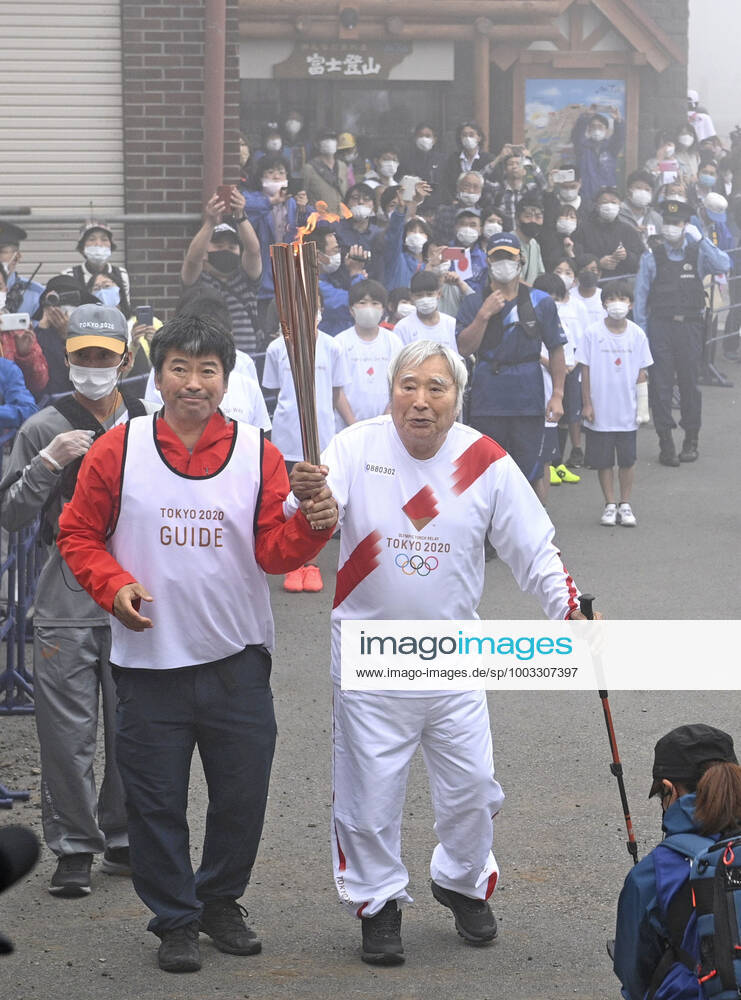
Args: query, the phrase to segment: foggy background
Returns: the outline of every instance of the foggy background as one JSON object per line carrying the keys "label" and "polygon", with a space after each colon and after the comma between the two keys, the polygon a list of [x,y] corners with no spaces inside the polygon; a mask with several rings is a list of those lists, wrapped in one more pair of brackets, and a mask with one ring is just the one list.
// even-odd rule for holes
{"label": "foggy background", "polygon": [[721,137],[726,137],[735,125],[741,124],[741,108],[738,103],[741,92],[741,61],[739,57],[739,41],[741,37],[741,0],[690,0],[689,49],[688,87],[699,91],[701,103],[710,113],[717,131]]}

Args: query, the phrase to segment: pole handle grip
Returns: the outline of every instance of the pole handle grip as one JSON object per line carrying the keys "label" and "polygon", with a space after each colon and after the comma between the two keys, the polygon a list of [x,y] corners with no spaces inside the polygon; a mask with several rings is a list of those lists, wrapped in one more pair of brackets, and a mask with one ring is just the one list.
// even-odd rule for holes
{"label": "pole handle grip", "polygon": [[587,619],[592,620],[594,619],[593,605],[595,598],[592,594],[582,594],[579,598],[580,611],[584,614]]}

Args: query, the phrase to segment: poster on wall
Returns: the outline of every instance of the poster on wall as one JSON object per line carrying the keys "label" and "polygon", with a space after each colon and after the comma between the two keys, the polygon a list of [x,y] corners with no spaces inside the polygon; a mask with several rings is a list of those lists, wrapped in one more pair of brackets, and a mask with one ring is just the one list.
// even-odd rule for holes
{"label": "poster on wall", "polygon": [[534,159],[544,172],[568,165],[577,165],[582,181],[582,194],[591,199],[598,188],[604,186],[619,186],[625,177],[625,137],[626,81],[619,79],[557,78],[528,78],[525,82],[525,139]]}

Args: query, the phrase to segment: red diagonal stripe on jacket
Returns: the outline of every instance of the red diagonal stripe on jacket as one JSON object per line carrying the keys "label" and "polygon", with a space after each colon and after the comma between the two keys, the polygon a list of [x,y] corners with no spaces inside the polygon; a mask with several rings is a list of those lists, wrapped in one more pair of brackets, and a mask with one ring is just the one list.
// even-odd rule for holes
{"label": "red diagonal stripe on jacket", "polygon": [[498,444],[487,436],[482,436],[460,455],[454,462],[453,491],[456,495],[460,495],[467,489],[496,461],[506,455],[506,451]]}
{"label": "red diagonal stripe on jacket", "polygon": [[339,570],[337,574],[335,595],[333,608],[337,607],[344,601],[360,582],[372,572],[379,563],[381,534],[375,529],[359,543]]}

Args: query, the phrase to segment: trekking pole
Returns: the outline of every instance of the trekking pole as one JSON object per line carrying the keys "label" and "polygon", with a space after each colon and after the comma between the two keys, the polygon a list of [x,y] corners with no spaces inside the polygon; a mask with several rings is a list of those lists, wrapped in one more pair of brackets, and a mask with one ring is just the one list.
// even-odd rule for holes
{"label": "trekking pole", "polygon": [[[634,866],[638,861],[638,852],[636,839],[634,834],[623,776],[622,764],[620,760],[615,732],[610,709],[607,690],[599,690],[599,696],[601,700],[613,760],[610,766],[611,773],[616,777],[628,836],[627,849],[633,860]],[[579,598],[580,609],[587,619],[593,620],[594,616],[593,609],[594,596],[587,594],[582,594]]]}

